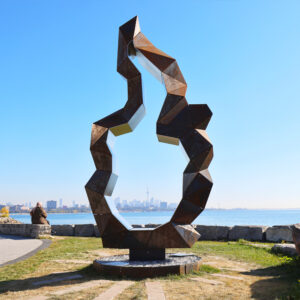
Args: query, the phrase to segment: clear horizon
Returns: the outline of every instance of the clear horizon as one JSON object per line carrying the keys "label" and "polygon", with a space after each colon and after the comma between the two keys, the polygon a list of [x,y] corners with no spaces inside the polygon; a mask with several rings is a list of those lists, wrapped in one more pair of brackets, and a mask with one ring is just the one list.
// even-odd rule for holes
{"label": "clear horizon", "polygon": [[[92,1],[84,2],[76,0],[55,1],[17,0],[12,2],[4,0],[0,4],[0,99],[1,103],[0,122],[1,147],[0,154],[0,203],[35,202],[62,199],[68,206],[73,202],[88,204],[84,186],[95,170],[89,149],[91,124],[124,106],[127,95],[125,82],[116,71],[118,35],[118,27],[138,14],[142,32],[159,48],[176,59],[188,84],[187,100],[190,104],[207,103],[214,114],[206,131],[214,146],[215,156],[209,169],[215,183],[206,208],[291,209],[300,205],[300,123],[299,119],[300,103],[300,1],[289,1],[288,5],[279,1],[194,1],[174,5],[174,1],[128,2],[118,1],[118,10],[115,3]],[[147,114],[133,133],[116,138],[114,150],[119,177],[112,198],[146,200],[146,189],[156,199],[169,202],[179,202],[182,194],[182,173],[187,163],[179,147],[158,143],[155,131],[156,121],[166,94],[164,87],[137,63],[137,67],[142,73],[144,98]]]}

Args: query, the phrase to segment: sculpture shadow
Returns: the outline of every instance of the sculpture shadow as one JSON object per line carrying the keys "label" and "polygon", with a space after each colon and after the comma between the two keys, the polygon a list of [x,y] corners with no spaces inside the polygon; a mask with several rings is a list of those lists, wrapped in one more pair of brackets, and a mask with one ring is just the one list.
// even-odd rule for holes
{"label": "sculpture shadow", "polygon": [[[47,286],[51,287],[55,286],[59,287],[60,286],[65,286],[74,284],[83,283],[88,281],[97,279],[116,280],[120,280],[119,278],[106,276],[100,274],[95,271],[92,265],[89,265],[79,270],[68,272],[49,274],[44,276],[25,278],[27,279],[9,280],[0,282],[0,295],[9,291],[14,292],[29,290],[35,290]],[[82,275],[82,278],[66,280],[59,280],[63,277],[75,276],[73,275]],[[45,281],[52,281],[56,281],[47,283]],[[36,284],[39,282],[44,282],[46,283]]]}
{"label": "sculpture shadow", "polygon": [[251,292],[252,298],[257,299],[263,300],[270,299],[300,299],[300,285],[299,281],[300,277],[300,258],[289,258],[288,261],[276,266],[252,270],[249,272],[243,272],[244,275],[260,277],[265,278],[254,282],[251,286]]}

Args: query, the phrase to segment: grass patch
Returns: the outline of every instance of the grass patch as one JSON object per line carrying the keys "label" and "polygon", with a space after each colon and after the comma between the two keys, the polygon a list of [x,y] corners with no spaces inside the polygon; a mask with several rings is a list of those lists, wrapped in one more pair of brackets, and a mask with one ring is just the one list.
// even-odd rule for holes
{"label": "grass patch", "polygon": [[220,271],[220,269],[213,267],[212,266],[203,264],[202,266],[201,264],[200,270],[197,272],[193,272],[196,273],[206,273],[210,274],[215,273],[219,273]]}
{"label": "grass patch", "polygon": [[193,272],[189,274],[179,275],[170,275],[163,277],[158,278],[161,280],[179,280],[193,276],[197,275],[198,276],[202,276],[206,274],[209,274],[218,273],[222,271],[219,269],[208,265],[202,264],[200,267],[199,271],[193,271]]}
{"label": "grass patch", "polygon": [[[38,252],[37,254],[23,261],[10,265],[0,268],[0,288],[1,286],[1,281],[6,281],[25,278],[29,275],[34,274],[38,270],[41,265],[47,263],[48,265],[51,260],[74,259],[83,259],[88,251],[98,249],[102,246],[101,239],[92,238],[70,237],[71,238],[59,239],[53,239],[52,243],[48,248]],[[77,269],[81,269],[78,267],[77,265]],[[74,270],[76,267],[74,265]]]}
{"label": "grass patch", "polygon": [[191,250],[191,251],[200,256],[203,255],[214,255],[226,257],[233,260],[238,260],[256,264],[267,267],[270,266],[280,265],[282,262],[279,256],[271,252],[269,248],[260,248],[255,246],[248,242],[222,242],[204,241],[200,241],[195,244]]}

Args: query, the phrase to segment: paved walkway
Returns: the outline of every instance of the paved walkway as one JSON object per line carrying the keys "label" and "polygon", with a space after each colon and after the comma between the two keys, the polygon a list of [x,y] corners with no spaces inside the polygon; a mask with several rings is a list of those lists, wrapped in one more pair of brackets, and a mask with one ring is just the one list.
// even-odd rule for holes
{"label": "paved walkway", "polygon": [[49,246],[51,241],[45,240],[31,239],[23,237],[18,236],[4,235],[0,235],[0,267],[9,264],[14,263],[27,258],[31,256],[40,250]]}
{"label": "paved walkway", "polygon": [[119,281],[112,285],[111,287],[94,299],[95,300],[112,300],[114,299],[126,289],[131,286],[134,282],[130,281]]}
{"label": "paved walkway", "polygon": [[164,300],[166,299],[164,293],[164,292],[160,283],[161,282],[146,282],[146,288],[148,296],[148,300]]}

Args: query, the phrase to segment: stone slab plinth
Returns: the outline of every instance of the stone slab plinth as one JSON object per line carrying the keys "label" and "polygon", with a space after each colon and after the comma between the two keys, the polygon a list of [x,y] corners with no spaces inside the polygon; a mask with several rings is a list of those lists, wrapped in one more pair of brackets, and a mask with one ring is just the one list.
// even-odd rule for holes
{"label": "stone slab plinth", "polygon": [[22,236],[26,237],[39,238],[40,236],[44,236],[51,235],[51,227],[50,225],[36,224],[0,224],[0,234],[11,235]]}
{"label": "stone slab plinth", "polygon": [[229,232],[229,240],[236,240],[243,239],[251,241],[262,241],[264,237],[264,234],[268,227],[264,226],[256,226],[250,225],[248,226],[234,226]]}
{"label": "stone slab plinth", "polygon": [[52,225],[51,227],[52,231],[52,235],[63,236],[74,236],[74,225]]}
{"label": "stone slab plinth", "polygon": [[83,224],[81,225],[75,225],[75,236],[90,237],[94,236],[94,225],[92,224]]}
{"label": "stone slab plinth", "polygon": [[291,226],[287,225],[283,225],[281,226],[275,226],[269,227],[266,231],[266,240],[269,242],[279,242],[284,241],[289,242],[293,242],[292,231]]}
{"label": "stone slab plinth", "polygon": [[294,256],[297,255],[297,251],[295,245],[293,244],[276,244],[272,247],[272,251],[276,253],[279,253],[290,256]]}
{"label": "stone slab plinth", "polygon": [[201,235],[199,239],[200,240],[228,240],[229,230],[232,228],[228,226],[214,226],[200,225],[196,225],[195,228],[197,232]]}

